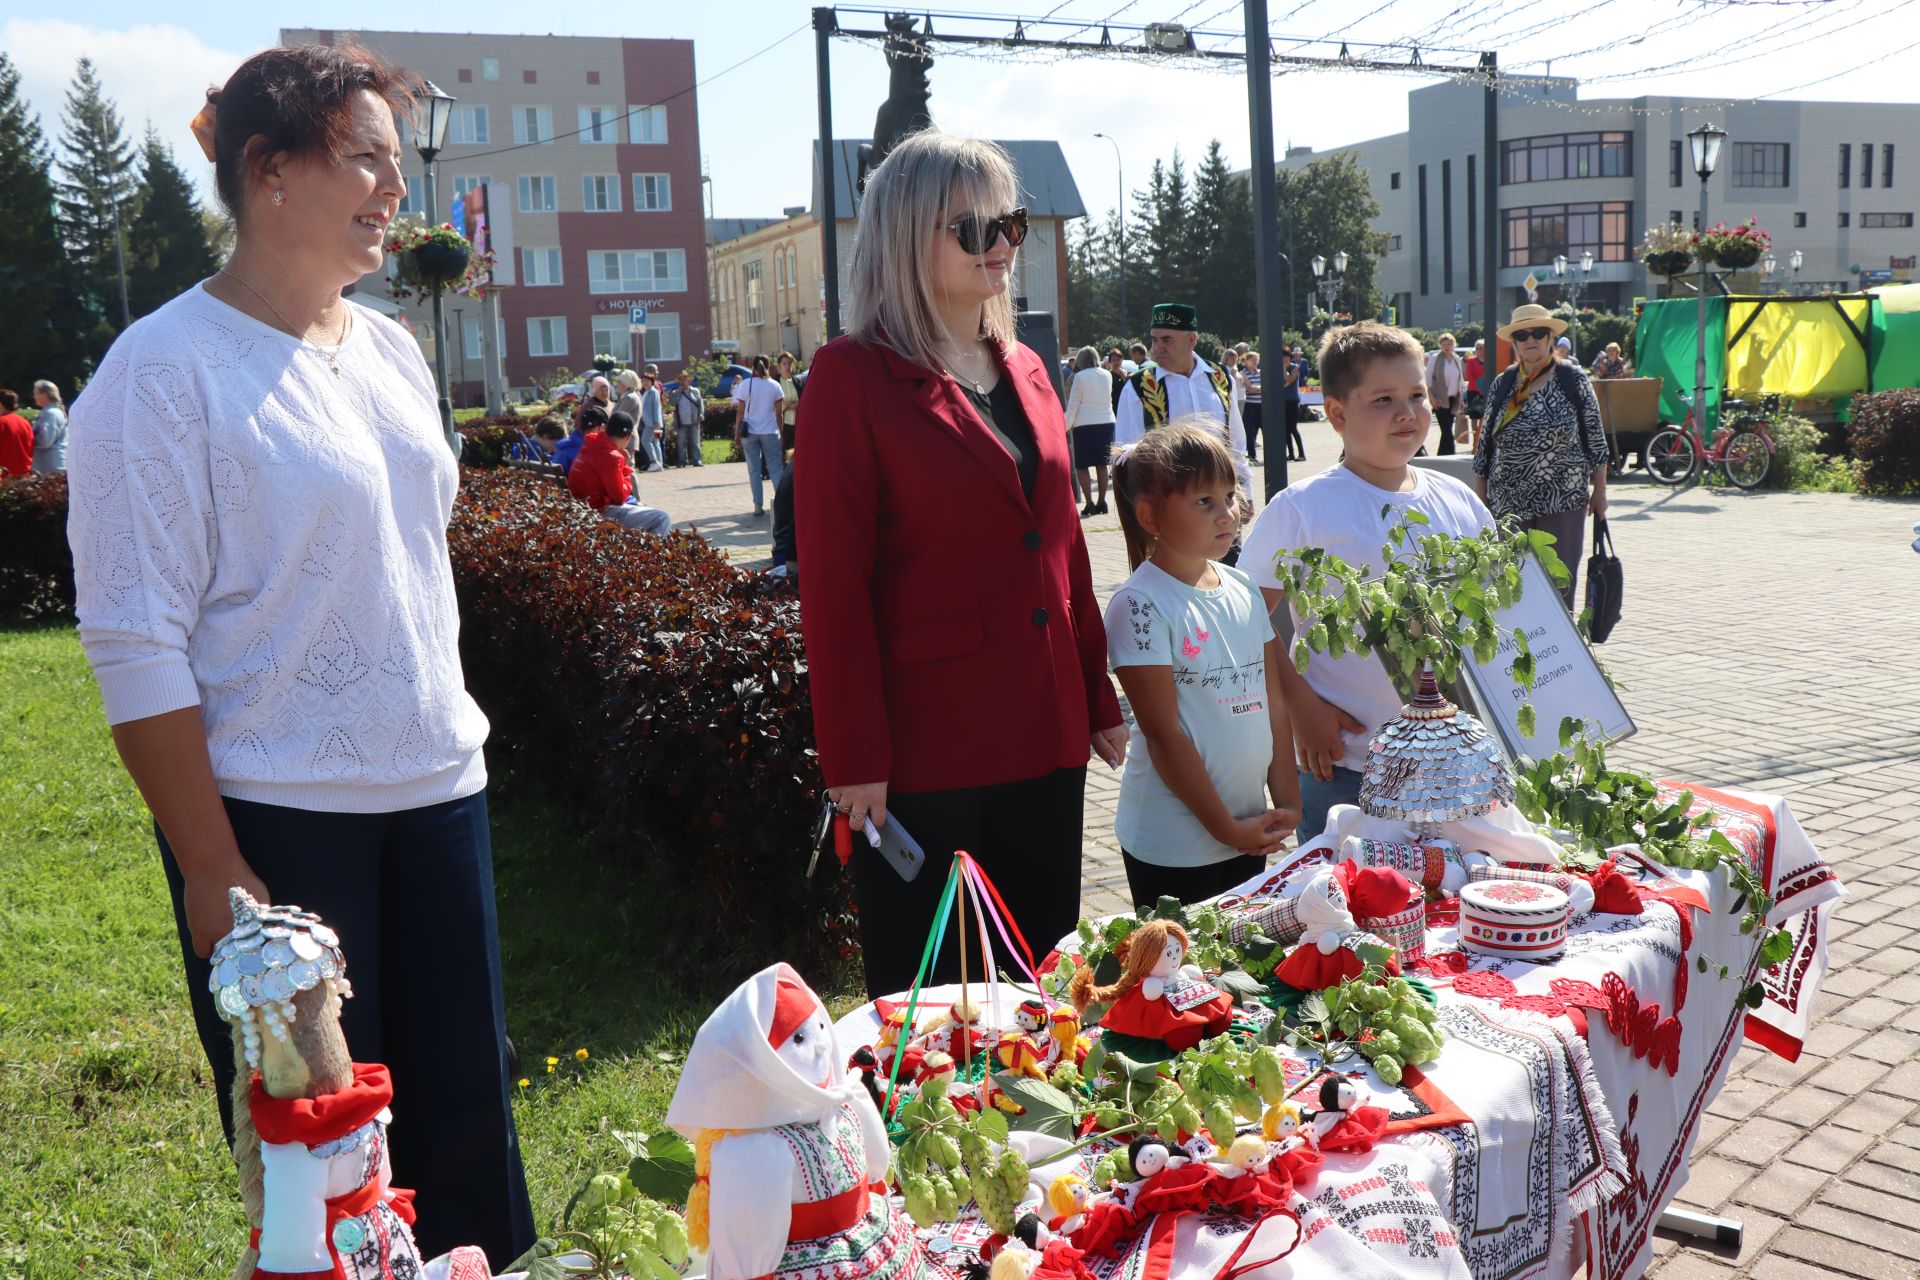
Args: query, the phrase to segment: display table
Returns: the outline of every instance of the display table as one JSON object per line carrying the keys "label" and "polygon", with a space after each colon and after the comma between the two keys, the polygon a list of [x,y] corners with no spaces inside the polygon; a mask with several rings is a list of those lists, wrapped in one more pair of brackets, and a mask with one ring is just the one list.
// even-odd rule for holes
{"label": "display table", "polygon": [[[1668,872],[1622,850],[1621,867],[1639,879],[1642,912],[1579,917],[1562,957],[1546,964],[1468,956],[1458,949],[1454,915],[1444,903],[1429,912],[1426,959],[1417,967],[1438,990],[1447,1044],[1437,1059],[1392,1090],[1350,1058],[1395,1121],[1372,1152],[1329,1154],[1317,1179],[1295,1190],[1301,1245],[1263,1276],[1566,1277],[1585,1269],[1596,1280],[1638,1276],[1651,1261],[1651,1228],[1687,1177],[1687,1160],[1702,1114],[1722,1083],[1742,1033],[1789,1059],[1797,1055],[1825,969],[1828,913],[1843,890],[1781,798],[1695,788],[1697,805],[1715,810],[1714,825],[1738,846],[1775,895],[1772,923],[1792,925],[1796,943],[1789,959],[1762,976],[1768,1000],[1750,1015],[1740,1000],[1758,970],[1758,936],[1739,933],[1741,914],[1724,872]],[[1118,1261],[1088,1259],[1100,1280],[1211,1280],[1247,1229],[1228,1214],[1203,1213],[1153,1219]],[[1095,1150],[1044,1163],[1062,1141],[1015,1132],[1033,1168],[1035,1192],[1063,1171],[1090,1172]],[[1266,898],[1323,855],[1294,853],[1222,898]],[[966,1247],[987,1234],[978,1222],[961,1222],[923,1233],[942,1247],[935,1260],[956,1275]],[[881,1028],[873,1004],[841,1018],[837,1031],[845,1049],[874,1042]],[[989,1025],[1010,1025],[1016,995],[1003,987],[999,1011],[983,1005]],[[953,987],[922,993],[935,1010],[955,997]]]}

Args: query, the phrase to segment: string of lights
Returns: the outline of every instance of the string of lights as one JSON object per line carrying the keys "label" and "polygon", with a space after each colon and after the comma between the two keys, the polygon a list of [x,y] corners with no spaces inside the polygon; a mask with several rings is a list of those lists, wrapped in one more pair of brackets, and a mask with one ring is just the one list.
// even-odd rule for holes
{"label": "string of lights", "polygon": [[[1796,15],[1795,20],[1774,25],[1787,28],[1768,35],[1763,32],[1743,40],[1729,56],[1706,62],[1696,58],[1683,59],[1635,71],[1593,75],[1583,78],[1583,83],[1592,84],[1616,82],[1627,79],[1655,78],[1670,73],[1691,73],[1715,70],[1778,54],[1787,42],[1799,49],[1842,33],[1853,33],[1863,21],[1876,22],[1911,4],[1914,0],[1899,0],[1877,16],[1869,18],[1852,11],[1817,10],[1808,15]],[[1818,32],[1807,29],[1837,16],[1838,21]]]}

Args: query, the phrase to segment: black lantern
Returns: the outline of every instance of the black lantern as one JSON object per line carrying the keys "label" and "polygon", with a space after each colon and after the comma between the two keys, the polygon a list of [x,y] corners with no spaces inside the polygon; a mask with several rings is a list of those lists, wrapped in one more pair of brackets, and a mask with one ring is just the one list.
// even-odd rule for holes
{"label": "black lantern", "polygon": [[457,100],[440,89],[430,81],[424,81],[422,91],[416,96],[413,144],[423,160],[430,163],[444,147],[452,108]]}

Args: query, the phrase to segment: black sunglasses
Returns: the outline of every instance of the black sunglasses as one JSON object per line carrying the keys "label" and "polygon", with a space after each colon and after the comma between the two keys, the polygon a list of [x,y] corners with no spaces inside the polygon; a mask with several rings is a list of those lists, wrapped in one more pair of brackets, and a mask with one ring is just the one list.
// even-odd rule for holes
{"label": "black sunglasses", "polygon": [[1542,327],[1514,331],[1511,336],[1515,342],[1520,342],[1539,340],[1544,340],[1553,336],[1553,330],[1549,327]]}
{"label": "black sunglasses", "polygon": [[990,251],[1004,236],[1010,248],[1017,248],[1027,236],[1029,227],[1027,207],[1017,207],[1008,214],[992,219],[974,213],[945,225],[947,229],[954,232],[961,248],[968,254],[979,255]]}

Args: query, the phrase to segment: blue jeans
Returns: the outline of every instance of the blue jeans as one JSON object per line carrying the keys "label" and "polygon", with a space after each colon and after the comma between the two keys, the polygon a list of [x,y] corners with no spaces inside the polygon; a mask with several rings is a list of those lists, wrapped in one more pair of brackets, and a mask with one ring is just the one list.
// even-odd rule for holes
{"label": "blue jeans", "polygon": [[748,433],[742,437],[742,446],[747,462],[754,506],[756,513],[764,510],[762,482],[762,464],[773,486],[777,488],[784,472],[784,453],[780,434],[776,432],[765,434]]}
{"label": "blue jeans", "polygon": [[681,467],[704,465],[701,447],[701,428],[699,424],[678,424],[676,428],[676,436],[678,459],[677,465]]}
{"label": "blue jeans", "polygon": [[1360,772],[1336,765],[1331,780],[1323,782],[1303,766],[1299,774],[1303,807],[1301,821],[1296,833],[1298,844],[1303,846],[1322,834],[1326,826],[1328,812],[1335,804],[1357,804],[1362,777]]}
{"label": "blue jeans", "polygon": [[[485,792],[459,800],[384,815],[316,812],[227,798],[223,801],[241,853],[277,902],[316,911],[338,934],[355,995],[342,1006],[341,1025],[354,1061],[384,1063],[391,1071],[401,1123],[391,1154],[395,1184],[417,1190],[421,1225],[414,1233],[425,1256],[433,1257],[461,1243],[479,1245],[497,1268],[522,1255],[536,1240],[511,1107],[490,837]],[[212,1071],[223,1126],[231,1142],[230,1097],[235,1068],[231,1031],[216,1011],[207,984],[209,963],[195,955],[184,915],[182,878],[170,846],[155,826],[172,899],[196,1030]]]}
{"label": "blue jeans", "polygon": [[661,440],[654,434],[654,428],[644,427],[638,431],[641,448],[650,468],[663,465],[663,448]]}

